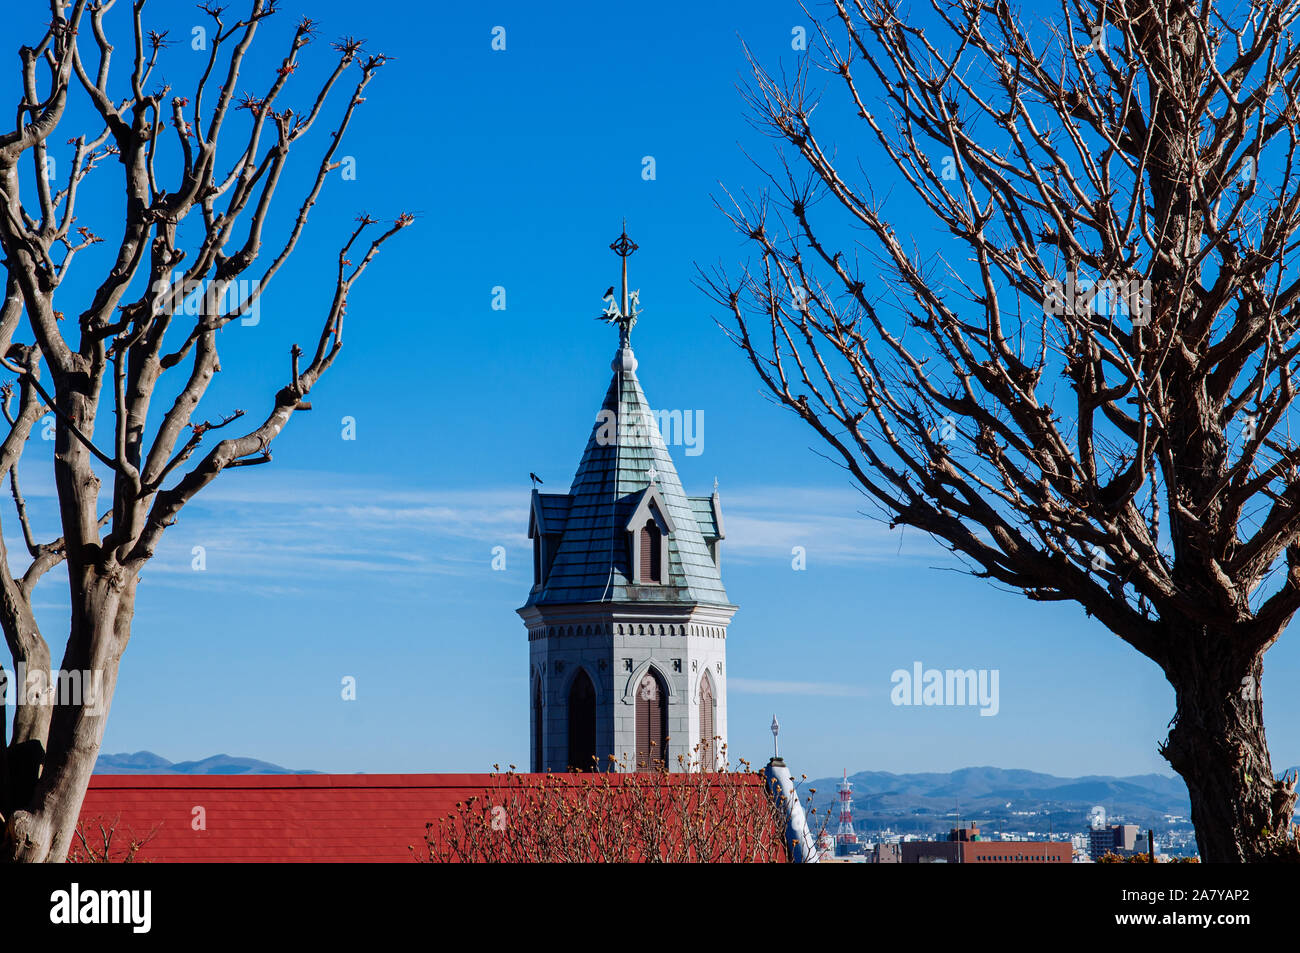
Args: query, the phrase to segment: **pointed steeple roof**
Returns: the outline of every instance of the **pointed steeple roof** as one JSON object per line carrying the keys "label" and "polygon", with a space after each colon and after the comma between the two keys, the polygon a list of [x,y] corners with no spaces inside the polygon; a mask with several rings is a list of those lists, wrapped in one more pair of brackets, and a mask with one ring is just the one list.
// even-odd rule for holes
{"label": "pointed steeple roof", "polygon": [[[722,537],[718,496],[691,499],[684,491],[658,425],[636,375],[637,362],[630,345],[621,347],[612,365],[614,373],[568,494],[535,494],[532,532],[547,532],[558,544],[542,585],[532,593],[527,605],[613,601],[729,605],[710,546]],[[663,541],[668,553],[668,578],[661,584],[635,584],[632,580],[629,522],[649,496],[670,529]]]}
{"label": "pointed steeple roof", "polygon": [[[624,231],[610,247],[622,260],[621,300],[616,300],[611,288],[602,319],[619,327],[619,347],[611,366],[614,373],[568,494],[542,494],[534,490],[529,536],[545,540],[542,579],[530,596],[526,606],[599,602],[696,603],[729,606],[717,566],[716,547],[723,534],[717,487],[711,497],[687,498],[653,413],[636,377],[637,361],[630,345],[630,333],[639,313],[639,291],[628,294],[627,259],[637,248]],[[632,566],[633,517],[642,526],[651,514],[660,525],[667,554],[667,578],[651,585],[634,582]]]}

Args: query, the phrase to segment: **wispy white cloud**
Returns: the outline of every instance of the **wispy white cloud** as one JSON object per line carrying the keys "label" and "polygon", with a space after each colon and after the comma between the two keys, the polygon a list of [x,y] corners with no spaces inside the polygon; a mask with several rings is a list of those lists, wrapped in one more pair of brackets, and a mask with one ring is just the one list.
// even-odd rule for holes
{"label": "wispy white cloud", "polygon": [[[360,576],[379,575],[413,591],[439,577],[474,577],[490,571],[494,547],[504,547],[512,569],[528,569],[528,489],[519,487],[447,488],[400,486],[384,475],[340,474],[285,469],[218,481],[195,498],[166,536],[144,574],[160,585],[192,586],[196,546],[202,546],[208,579],[229,578],[243,589],[293,596]],[[853,565],[907,558],[946,561],[950,557],[928,537],[912,530],[900,533],[871,518],[868,500],[849,488],[748,487],[724,493],[725,559],[747,563],[791,559],[794,547],[804,548],[808,565]],[[27,493],[34,523],[47,532],[58,524],[55,502],[41,478],[34,476]],[[23,568],[21,539],[7,539],[15,572]]]}
{"label": "wispy white cloud", "polygon": [[724,524],[727,535],[724,547],[728,558],[749,561],[792,558],[794,547],[802,547],[809,563],[839,565],[912,559],[949,560],[947,552],[929,537],[913,529],[890,530],[863,495],[850,489],[815,489],[792,487],[744,488],[723,496]]}
{"label": "wispy white cloud", "polygon": [[[368,575],[382,575],[398,586],[422,587],[438,576],[472,576],[490,572],[494,547],[503,546],[522,571],[527,557],[528,490],[397,487],[388,477],[282,470],[241,479],[241,473],[207,488],[188,505],[176,525],[168,530],[143,575],[156,584],[185,587],[194,585],[195,563],[201,559],[207,580],[228,579],[242,590],[270,595],[298,595]],[[27,491],[30,513],[39,535],[58,526],[54,498],[35,474]],[[12,571],[21,572],[26,566],[25,546],[12,532],[6,535]]]}

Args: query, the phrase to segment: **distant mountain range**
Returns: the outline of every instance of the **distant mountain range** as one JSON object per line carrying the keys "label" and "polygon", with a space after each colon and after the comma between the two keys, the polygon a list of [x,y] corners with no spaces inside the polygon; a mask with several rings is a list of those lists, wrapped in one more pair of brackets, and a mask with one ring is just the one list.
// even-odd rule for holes
{"label": "distant mountain range", "polygon": [[141,751],[136,753],[100,754],[96,762],[95,773],[101,774],[241,775],[286,774],[314,774],[318,771],[290,769],[255,759],[220,754],[196,761],[172,762],[152,752]]}
{"label": "distant mountain range", "polygon": [[[1009,833],[1082,831],[1088,827],[1087,814],[1094,805],[1103,806],[1110,821],[1137,824],[1142,828],[1190,830],[1190,806],[1184,781],[1175,776],[1149,774],[1121,777],[1100,775],[1066,778],[1038,772],[988,767],[970,767],[946,773],[897,774],[873,770],[850,774],[855,827],[862,832],[890,829],[896,832],[930,835],[947,833],[957,822],[978,824],[982,829]],[[221,754],[194,761],[172,762],[150,751],[99,755],[95,769],[96,774],[243,775],[310,774],[321,772],[288,768],[255,759]],[[817,811],[817,827],[829,807],[834,828],[839,777],[813,780],[799,785],[800,796]]]}
{"label": "distant mountain range", "polygon": [[[938,834],[953,828],[959,817],[963,826],[975,821],[983,829],[1011,832],[1081,831],[1087,827],[1087,812],[1095,805],[1102,806],[1111,820],[1162,829],[1189,825],[1190,805],[1185,785],[1179,777],[1162,775],[1061,777],[1025,770],[973,767],[946,773],[898,774],[870,771],[851,774],[855,826],[861,830],[891,829],[899,833]],[[800,793],[815,789],[811,797],[819,815],[830,806],[834,815],[840,778],[822,778],[801,786]]]}

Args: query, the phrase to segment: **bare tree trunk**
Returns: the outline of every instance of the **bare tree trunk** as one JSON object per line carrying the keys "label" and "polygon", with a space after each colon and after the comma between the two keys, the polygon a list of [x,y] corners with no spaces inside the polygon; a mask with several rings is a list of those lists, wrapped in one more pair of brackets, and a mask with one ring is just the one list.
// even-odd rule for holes
{"label": "bare tree trunk", "polygon": [[[19,862],[64,862],[71,847],[84,796],[94,769],[115,687],[121,656],[129,636],[137,579],[124,584],[118,576],[88,578],[80,606],[74,608],[73,619],[81,628],[72,632],[61,668],[65,672],[91,672],[101,677],[93,696],[84,697],[85,704],[60,704],[54,707],[49,730],[49,754],[26,810],[15,811],[12,822],[12,837],[0,861]],[[86,577],[98,576],[91,570]]]}
{"label": "bare tree trunk", "polygon": [[1176,691],[1177,711],[1162,753],[1187,784],[1200,855],[1205,862],[1250,862],[1270,859],[1269,842],[1289,829],[1295,801],[1292,784],[1275,781],[1264,728],[1260,681],[1263,653],[1247,660],[1214,658],[1216,640],[1207,633],[1202,640],[1208,657],[1196,661],[1180,655],[1168,676]]}
{"label": "bare tree trunk", "polygon": [[9,675],[16,680],[13,689],[17,703],[15,707],[13,731],[6,753],[5,777],[7,786],[0,788],[0,816],[8,816],[16,807],[29,801],[44,763],[47,738],[52,711],[45,699],[23,697],[29,692],[49,692],[49,685],[28,682],[29,677],[47,678],[51,667],[48,644],[38,636],[34,639],[21,641],[22,649],[14,652],[15,669]]}

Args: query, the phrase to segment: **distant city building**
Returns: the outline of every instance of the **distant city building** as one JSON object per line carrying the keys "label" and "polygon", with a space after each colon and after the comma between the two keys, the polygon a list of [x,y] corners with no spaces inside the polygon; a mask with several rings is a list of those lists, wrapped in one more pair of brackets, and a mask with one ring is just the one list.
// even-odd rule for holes
{"label": "distant city building", "polygon": [[876,863],[898,863],[902,862],[901,851],[902,844],[897,842],[892,843],[883,843],[877,844],[873,852],[872,860]]}
{"label": "distant city building", "polygon": [[1130,824],[1125,825],[1113,824],[1108,827],[1094,828],[1089,831],[1088,853],[1092,860],[1098,860],[1109,852],[1123,856],[1128,856],[1142,851],[1145,847],[1138,844],[1139,826]]}
{"label": "distant city building", "polygon": [[878,847],[876,862],[927,863],[1069,863],[1073,861],[1073,850],[1070,842],[1034,841],[982,841],[979,829],[973,825],[968,828],[952,829],[946,841],[921,841],[905,842],[899,845],[882,845],[898,849],[898,859],[885,859]]}

